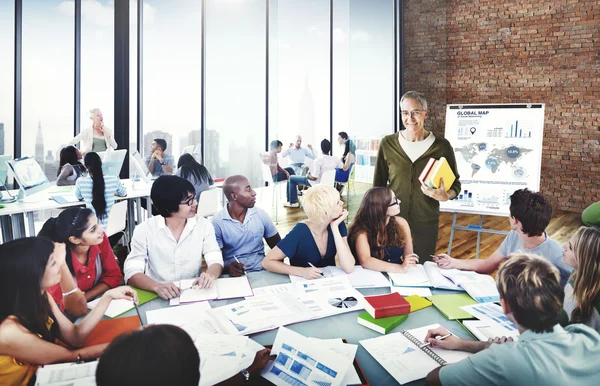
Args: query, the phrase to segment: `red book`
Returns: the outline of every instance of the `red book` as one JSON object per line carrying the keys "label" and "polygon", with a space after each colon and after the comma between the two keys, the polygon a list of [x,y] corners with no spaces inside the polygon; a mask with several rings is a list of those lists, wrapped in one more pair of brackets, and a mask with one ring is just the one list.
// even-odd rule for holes
{"label": "red book", "polygon": [[436,160],[434,158],[430,158],[428,162],[424,168],[418,179],[420,182],[424,183],[424,182],[432,168]]}
{"label": "red book", "polygon": [[364,299],[366,300],[365,309],[374,319],[409,314],[411,309],[410,303],[403,298],[399,293],[395,292],[389,294],[372,296],[365,296]]}

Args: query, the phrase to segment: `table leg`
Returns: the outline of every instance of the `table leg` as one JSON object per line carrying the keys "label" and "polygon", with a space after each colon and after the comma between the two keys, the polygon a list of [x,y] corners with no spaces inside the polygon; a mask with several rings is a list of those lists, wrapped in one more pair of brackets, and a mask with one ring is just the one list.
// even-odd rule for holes
{"label": "table leg", "polygon": [[13,235],[12,216],[8,215],[3,215],[5,216],[0,216],[0,222],[2,238],[2,242],[5,243],[14,239]]}

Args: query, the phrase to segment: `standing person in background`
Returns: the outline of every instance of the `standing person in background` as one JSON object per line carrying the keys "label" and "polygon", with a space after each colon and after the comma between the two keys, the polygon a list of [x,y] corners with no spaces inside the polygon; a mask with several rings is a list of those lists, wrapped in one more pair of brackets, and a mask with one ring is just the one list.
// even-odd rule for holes
{"label": "standing person in background", "polygon": [[201,192],[208,190],[210,186],[214,184],[213,179],[207,169],[201,164],[197,162],[193,155],[188,153],[181,156],[178,161],[176,175],[190,181],[195,188],[196,200],[199,201]]}
{"label": "standing person in background", "polygon": [[86,207],[93,210],[103,228],[107,227],[108,215],[115,201],[115,196],[123,197],[127,195],[126,189],[117,176],[109,175],[104,176],[102,169],[102,162],[96,152],[90,152],[85,155],[84,160],[84,164],[89,172],[89,176],[79,178],[76,182],[74,195],[81,200],[85,200]]}
{"label": "standing person in background", "polygon": [[174,169],[175,163],[174,157],[170,154],[166,154],[167,144],[164,139],[157,138],[153,140],[150,150],[150,153],[145,156],[145,161],[149,170],[153,177],[157,177],[164,174],[172,174]]}
{"label": "standing person in background", "polygon": [[296,175],[305,176],[310,168],[304,164],[305,156],[311,159],[315,159],[314,151],[310,144],[307,144],[308,150],[301,147],[302,141],[302,137],[298,135],[294,144],[290,143],[289,148],[284,151],[281,155],[284,158],[289,156],[291,163],[290,167],[294,170]]}
{"label": "standing person in background", "polygon": [[[347,182],[349,179],[352,166],[355,162],[356,150],[355,145],[349,138],[347,132],[338,132],[338,142],[340,145],[344,145],[344,150],[342,158],[343,168],[337,168],[336,171],[335,182]],[[336,184],[336,189],[341,193],[343,189],[343,185]]]}
{"label": "standing person in background", "polygon": [[57,172],[57,177],[56,186],[64,186],[75,185],[76,180],[87,170],[80,161],[82,158],[81,152],[76,147],[69,145],[60,150],[60,155],[59,168]]}
{"label": "standing person in background", "polygon": [[[425,121],[427,117],[427,101],[423,95],[414,91],[410,91],[402,96],[400,103],[402,120],[406,129],[384,137],[381,142],[379,149],[374,173],[373,186],[389,186],[400,200],[406,204],[401,207],[400,216],[408,221],[414,240],[414,251],[420,258],[421,263],[431,259],[430,255],[435,254],[438,235],[439,215],[439,203],[455,198],[460,191],[461,187],[453,148],[445,138],[437,136],[424,128]],[[442,181],[440,188],[433,189],[421,184],[418,178],[430,158],[438,159],[445,156],[456,178],[451,187],[446,187]]]}
{"label": "standing person in background", "polygon": [[114,138],[112,131],[106,127],[104,125],[102,112],[97,107],[89,111],[89,116],[92,121],[92,126],[81,131],[80,134],[73,138],[67,145],[74,145],[81,142],[80,150],[84,154],[91,151],[98,152],[105,151],[109,149],[113,150],[117,148],[117,144]]}

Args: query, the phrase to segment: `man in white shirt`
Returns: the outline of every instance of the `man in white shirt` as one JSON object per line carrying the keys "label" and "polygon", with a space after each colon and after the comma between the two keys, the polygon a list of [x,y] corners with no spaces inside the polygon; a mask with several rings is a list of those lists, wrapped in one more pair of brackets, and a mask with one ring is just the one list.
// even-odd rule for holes
{"label": "man in white shirt", "polygon": [[[194,187],[190,182],[180,177],[171,175],[162,175],[154,183],[151,190],[151,198],[160,215],[152,217],[136,227],[131,242],[131,251],[124,264],[125,282],[138,288],[155,292],[165,300],[180,296],[179,280],[197,278],[193,284],[203,288],[210,288],[223,271],[223,257],[215,236],[214,229],[210,221],[201,216],[196,215],[198,203],[196,199]],[[203,256],[209,269],[201,273]]]}
{"label": "man in white shirt", "polygon": [[308,171],[308,167],[304,165],[305,157],[316,159],[311,144],[307,145],[308,149],[301,148],[302,138],[299,134],[296,138],[295,144],[290,143],[289,148],[284,151],[281,155],[283,157],[289,157],[291,163],[290,165],[297,175],[305,176]]}
{"label": "man in white shirt", "polygon": [[331,148],[331,144],[328,140],[324,139],[321,143],[322,156],[315,160],[312,172],[305,176],[292,175],[288,182],[287,193],[288,203],[283,205],[287,207],[299,207],[297,187],[299,185],[304,185],[309,187],[320,183],[320,180],[324,172],[343,167],[343,163],[338,157],[329,155]]}

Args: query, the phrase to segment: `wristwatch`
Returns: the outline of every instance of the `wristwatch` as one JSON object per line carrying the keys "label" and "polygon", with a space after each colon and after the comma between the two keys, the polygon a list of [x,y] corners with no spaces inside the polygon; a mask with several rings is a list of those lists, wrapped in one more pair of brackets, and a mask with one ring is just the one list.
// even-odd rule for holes
{"label": "wristwatch", "polygon": [[165,161],[161,161],[163,162],[160,162],[161,167],[162,166],[166,165]]}
{"label": "wristwatch", "polygon": [[243,369],[239,372],[244,376],[246,382],[248,382],[250,378],[250,374],[247,369]]}

